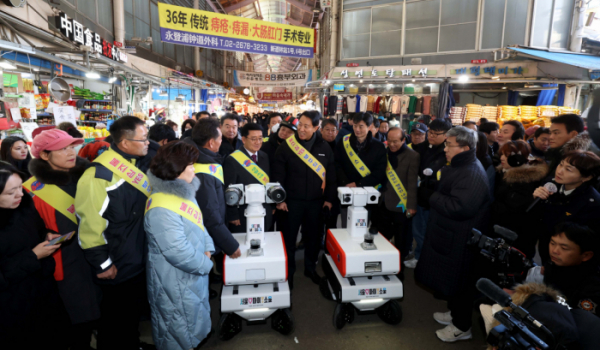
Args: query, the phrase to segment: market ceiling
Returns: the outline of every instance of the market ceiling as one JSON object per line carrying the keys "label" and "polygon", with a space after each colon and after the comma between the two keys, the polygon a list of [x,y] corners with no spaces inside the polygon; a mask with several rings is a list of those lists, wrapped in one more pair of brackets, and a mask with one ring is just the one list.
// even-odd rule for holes
{"label": "market ceiling", "polygon": [[[314,28],[323,14],[319,7],[319,2],[315,0],[207,0],[207,2],[215,12],[255,19],[261,19],[265,21],[288,24],[310,28]],[[284,72],[297,70],[301,63],[301,59],[297,58],[258,54],[248,54],[252,61],[256,72]]]}

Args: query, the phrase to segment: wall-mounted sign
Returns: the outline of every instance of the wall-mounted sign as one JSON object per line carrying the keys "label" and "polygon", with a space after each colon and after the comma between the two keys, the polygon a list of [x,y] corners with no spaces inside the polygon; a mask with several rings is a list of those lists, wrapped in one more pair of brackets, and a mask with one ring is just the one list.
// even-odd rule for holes
{"label": "wall-mounted sign", "polygon": [[517,77],[532,77],[537,75],[537,63],[530,61],[526,62],[524,61],[518,62],[501,62],[472,66],[456,64],[446,65],[447,77],[458,77],[462,75],[471,76],[475,78],[480,77],[484,77],[499,76],[500,78]]}
{"label": "wall-mounted sign", "polygon": [[74,42],[89,48],[91,53],[98,53],[110,59],[127,62],[127,59],[123,60],[119,49],[109,42],[105,40],[97,33],[92,32],[90,29],[85,27],[79,22],[74,19],[69,18],[64,12],[60,12],[59,16],[55,17],[55,25],[61,32],[61,33]]}
{"label": "wall-mounted sign", "polygon": [[320,0],[321,2],[321,7],[322,9],[326,8],[330,8],[332,5],[332,1],[334,0]]}
{"label": "wall-mounted sign", "polygon": [[345,89],[345,85],[343,84],[334,84],[334,91],[344,91]]}
{"label": "wall-mounted sign", "polygon": [[471,64],[483,64],[488,63],[488,60],[486,59],[480,59],[478,60],[471,60]]}
{"label": "wall-mounted sign", "polygon": [[590,78],[590,79],[595,80],[599,79],[600,77],[600,70],[594,70],[589,72]]}
{"label": "wall-mounted sign", "polygon": [[258,98],[259,100],[270,101],[276,101],[291,100],[292,98],[292,92],[275,92],[271,93],[260,93],[258,94]]}
{"label": "wall-mounted sign", "polygon": [[115,42],[114,40],[113,45],[118,48],[122,48],[123,47],[123,43],[116,41]]}
{"label": "wall-mounted sign", "polygon": [[253,72],[249,72],[234,70],[234,86],[255,87],[301,87],[312,80],[312,70],[304,71],[298,71],[285,73]]}
{"label": "wall-mounted sign", "polygon": [[357,63],[348,63],[347,62],[346,67],[357,67],[360,65]]}
{"label": "wall-mounted sign", "polygon": [[161,41],[182,45],[204,47],[212,49],[244,52],[303,58],[314,58],[316,30],[311,28],[300,27],[234,16],[171,5],[159,2],[158,7],[161,36]]}
{"label": "wall-mounted sign", "polygon": [[430,66],[382,66],[362,68],[353,67],[347,68],[343,68],[337,67],[332,74],[333,79],[339,78],[346,79],[362,79],[363,77],[370,78],[379,78],[383,79],[390,78],[417,78],[440,77],[445,75],[444,65],[432,65]]}

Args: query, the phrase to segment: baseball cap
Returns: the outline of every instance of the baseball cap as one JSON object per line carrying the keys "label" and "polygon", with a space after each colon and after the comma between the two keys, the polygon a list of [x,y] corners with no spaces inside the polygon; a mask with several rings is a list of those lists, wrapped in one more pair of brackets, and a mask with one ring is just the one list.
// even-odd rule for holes
{"label": "baseball cap", "polygon": [[80,138],[74,138],[64,131],[57,129],[53,129],[49,130],[45,130],[34,138],[31,149],[31,153],[35,158],[39,158],[40,151],[53,151],[60,150],[70,145],[76,145],[83,144],[84,140]]}
{"label": "baseball cap", "polygon": [[293,131],[297,131],[297,129],[298,119],[294,117],[290,116],[288,116],[281,122],[281,126],[284,126],[289,128],[293,130]]}
{"label": "baseball cap", "polygon": [[424,124],[419,122],[414,125],[413,126],[411,132],[416,130],[422,133],[427,133],[428,129],[428,127]]}

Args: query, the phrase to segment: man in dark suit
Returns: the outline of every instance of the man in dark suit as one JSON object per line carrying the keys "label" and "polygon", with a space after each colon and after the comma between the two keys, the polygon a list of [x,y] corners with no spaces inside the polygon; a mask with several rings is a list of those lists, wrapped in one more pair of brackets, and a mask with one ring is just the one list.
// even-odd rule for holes
{"label": "man in dark suit", "polygon": [[[224,172],[225,188],[232,184],[264,184],[264,176],[261,180],[251,172],[251,167],[255,165],[261,169],[266,177],[266,182],[269,182],[270,168],[270,163],[268,155],[265,152],[261,151],[263,130],[261,126],[255,123],[247,123],[241,130],[243,146],[226,158],[224,165]],[[246,218],[244,214],[247,205],[242,205],[238,206],[228,206],[226,217],[229,224],[229,228],[232,233],[240,233],[247,232],[246,227]],[[268,204],[263,204],[266,211],[265,224],[265,228],[271,228],[272,216],[274,208]],[[251,161],[250,166],[245,166],[243,162],[249,160]]]}
{"label": "man in dark suit", "polygon": [[242,142],[238,135],[239,117],[234,114],[228,113],[221,117],[220,121],[221,125],[222,141],[221,145],[219,148],[218,152],[224,159],[242,146]]}

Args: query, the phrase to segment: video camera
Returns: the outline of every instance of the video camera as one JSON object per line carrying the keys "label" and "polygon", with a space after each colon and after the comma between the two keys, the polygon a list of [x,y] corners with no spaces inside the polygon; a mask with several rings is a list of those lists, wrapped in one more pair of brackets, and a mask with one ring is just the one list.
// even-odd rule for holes
{"label": "video camera", "polygon": [[490,331],[487,340],[488,343],[497,349],[501,350],[508,349],[521,349],[532,350],[539,349],[543,350],[553,348],[556,342],[554,336],[547,327],[530,315],[528,311],[520,306],[515,305],[509,295],[488,279],[480,278],[476,285],[478,290],[503,307],[510,307],[512,312],[502,310],[494,314],[494,318],[502,324],[495,327]]}
{"label": "video camera", "polygon": [[509,288],[525,280],[528,270],[532,267],[536,265],[520,251],[510,245],[519,237],[516,233],[505,228],[495,225],[494,230],[501,238],[492,238],[484,235],[476,229],[472,229],[472,238],[466,243],[473,247],[490,262],[494,268],[494,278],[499,285],[504,288]]}

